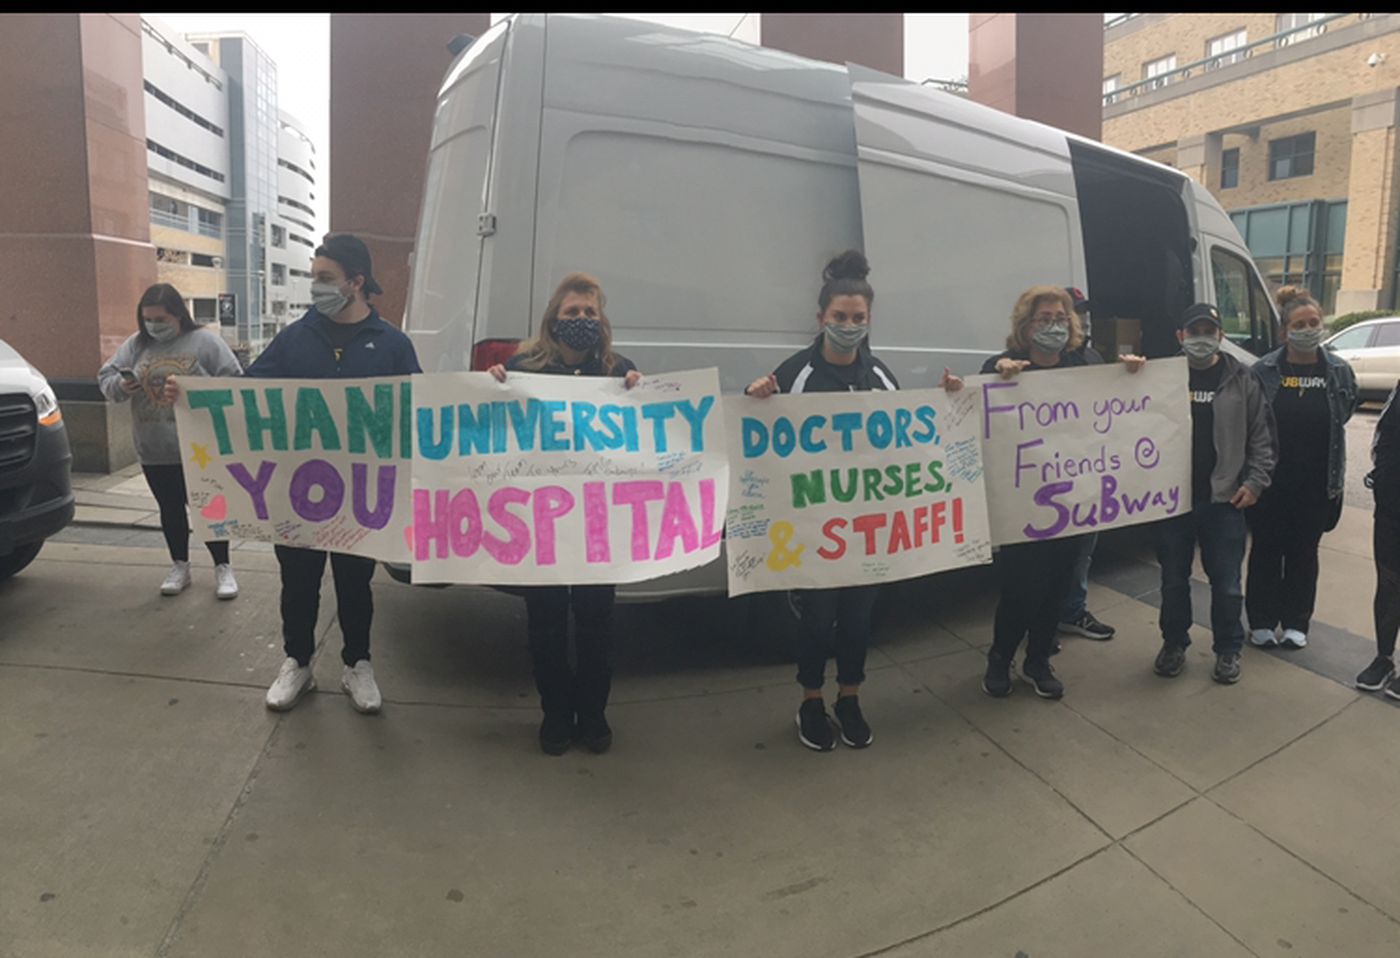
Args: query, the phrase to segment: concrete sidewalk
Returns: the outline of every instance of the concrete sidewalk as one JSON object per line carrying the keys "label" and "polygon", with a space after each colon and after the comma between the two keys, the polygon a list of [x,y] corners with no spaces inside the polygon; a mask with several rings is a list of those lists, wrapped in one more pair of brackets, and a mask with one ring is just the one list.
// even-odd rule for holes
{"label": "concrete sidewalk", "polygon": [[[1225,688],[1210,681],[1209,635],[1199,629],[1181,678],[1156,678],[1155,570],[1140,534],[1108,539],[1095,566],[1090,608],[1120,630],[1108,644],[1068,638],[1055,666],[1070,690],[1062,702],[1040,701],[1022,684],[1009,700],[989,700],[978,688],[995,597],[986,569],[908,583],[878,632],[862,697],[877,738],[872,749],[815,755],[795,743],[793,669],[726,633],[713,603],[620,608],[613,752],[545,758],[533,743],[538,720],[519,600],[489,591],[417,589],[378,579],[374,662],[387,702],[381,717],[358,716],[339,692],[339,639],[328,601],[315,668],[321,690],[282,717],[265,711],[261,696],[280,662],[276,565],[269,553],[239,553],[240,599],[217,603],[208,566],[197,561],[195,587],[174,600],[156,594],[168,560],[155,533],[131,520],[130,536],[150,547],[91,544],[98,525],[73,529],[0,593],[0,956],[487,955],[1042,956],[1391,955],[1400,952],[1400,868],[1383,824],[1400,788],[1394,745],[1400,712],[1343,684],[1369,660],[1369,513],[1353,508],[1326,541],[1317,625],[1311,647],[1293,654],[1246,651],[1242,683]],[[84,491],[83,507],[123,510],[127,493],[132,477]]]}

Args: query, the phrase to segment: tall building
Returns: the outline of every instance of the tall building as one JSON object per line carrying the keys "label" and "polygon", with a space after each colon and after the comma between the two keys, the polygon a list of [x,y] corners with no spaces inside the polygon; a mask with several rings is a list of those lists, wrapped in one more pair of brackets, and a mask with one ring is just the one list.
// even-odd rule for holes
{"label": "tall building", "polygon": [[1176,167],[1209,188],[1234,220],[1266,278],[1274,282],[1309,286],[1327,314],[1399,307],[1400,183],[1400,15],[1375,13],[1311,14],[1285,13],[1203,14],[1125,14],[1104,26],[1103,142]]}
{"label": "tall building", "polygon": [[184,292],[196,320],[220,323],[221,332],[245,357],[255,355],[282,326],[298,317],[309,305],[309,264],[316,241],[316,150],[301,123],[277,107],[277,66],[249,37],[241,33],[177,34],[156,18],[141,17],[152,242],[156,248],[158,277]]}

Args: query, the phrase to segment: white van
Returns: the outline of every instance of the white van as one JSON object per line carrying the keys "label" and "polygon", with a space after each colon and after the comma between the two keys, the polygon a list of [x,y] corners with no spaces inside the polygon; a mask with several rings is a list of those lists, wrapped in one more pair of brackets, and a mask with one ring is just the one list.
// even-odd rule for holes
{"label": "white van", "polygon": [[[520,13],[498,23],[457,56],[439,92],[405,322],[426,371],[480,370],[506,357],[534,331],[553,288],[565,273],[581,269],[600,278],[617,348],[646,372],[717,366],[723,389],[736,392],[814,338],[821,266],[848,246],[866,251],[876,292],[871,343],[907,388],[935,386],[945,366],[967,375],[1004,345],[1012,305],[1023,288],[1040,283],[1080,287],[1093,303],[1095,343],[1111,347],[1117,318],[1137,320],[1148,357],[1176,353],[1176,319],[1195,300],[1219,305],[1232,343],[1257,355],[1272,347],[1277,322],[1269,297],[1238,231],[1208,192],[1177,171],[1086,139],[865,68],[819,62],[725,38],[609,16]],[[624,590],[631,596],[657,597],[723,586],[723,566],[715,563],[706,576],[671,577]]]}

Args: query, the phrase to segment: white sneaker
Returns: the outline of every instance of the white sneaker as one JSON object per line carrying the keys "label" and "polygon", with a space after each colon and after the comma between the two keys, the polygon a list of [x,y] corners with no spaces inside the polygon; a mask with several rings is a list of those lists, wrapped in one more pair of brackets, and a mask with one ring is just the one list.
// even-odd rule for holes
{"label": "white sneaker", "polygon": [[1279,641],[1281,646],[1299,649],[1306,647],[1307,643],[1307,638],[1305,633],[1295,629],[1285,629]]}
{"label": "white sneaker", "polygon": [[371,714],[379,712],[382,704],[382,698],[376,683],[371,663],[367,660],[360,660],[353,668],[345,667],[341,684],[343,690],[349,695],[354,708],[361,713]]}
{"label": "white sneaker", "polygon": [[169,573],[161,585],[161,594],[167,596],[178,595],[191,585],[190,563],[186,561],[175,561]]}
{"label": "white sneaker", "polygon": [[284,661],[276,679],[269,688],[266,697],[267,707],[272,710],[283,711],[291,709],[305,692],[314,690],[316,686],[311,667],[301,667],[295,658],[287,657]]}
{"label": "white sneaker", "polygon": [[1255,629],[1250,632],[1249,640],[1252,645],[1263,648],[1272,647],[1279,644],[1274,629]]}
{"label": "white sneaker", "polygon": [[238,596],[239,589],[230,564],[225,563],[215,565],[216,595],[218,599],[225,600],[232,599]]}

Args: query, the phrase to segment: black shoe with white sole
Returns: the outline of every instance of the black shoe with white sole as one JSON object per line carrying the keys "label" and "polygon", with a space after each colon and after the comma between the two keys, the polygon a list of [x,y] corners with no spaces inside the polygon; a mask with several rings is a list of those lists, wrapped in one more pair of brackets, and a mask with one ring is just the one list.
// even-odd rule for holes
{"label": "black shoe with white sole", "polygon": [[1087,609],[1079,618],[1073,621],[1059,623],[1058,629],[1061,633],[1074,634],[1098,641],[1106,641],[1112,639],[1116,632],[1114,628],[1099,621]]}
{"label": "black shoe with white sole", "polygon": [[1055,676],[1053,670],[1048,661],[1036,661],[1028,659],[1023,664],[1021,672],[1023,678],[1032,685],[1037,695],[1044,698],[1053,699],[1060,699],[1064,693],[1064,686]]}
{"label": "black shoe with white sole", "polygon": [[796,717],[799,741],[805,746],[816,751],[829,751],[835,748],[835,735],[821,699],[806,699],[802,702]]}
{"label": "black shoe with white sole", "polygon": [[873,734],[860,709],[857,695],[838,697],[833,709],[835,721],[840,730],[842,742],[851,748],[865,748],[873,742]]}
{"label": "black shoe with white sole", "polygon": [[1384,690],[1384,695],[1390,699],[1400,700],[1400,675],[1391,678]]}
{"label": "black shoe with white sole", "polygon": [[1381,691],[1395,674],[1395,667],[1393,661],[1389,658],[1377,656],[1369,666],[1358,675],[1355,682],[1356,688],[1366,691]]}
{"label": "black shoe with white sole", "polygon": [[1011,664],[1009,660],[1004,660],[993,654],[989,654],[987,667],[982,684],[983,691],[991,697],[1007,697],[1012,693]]}

